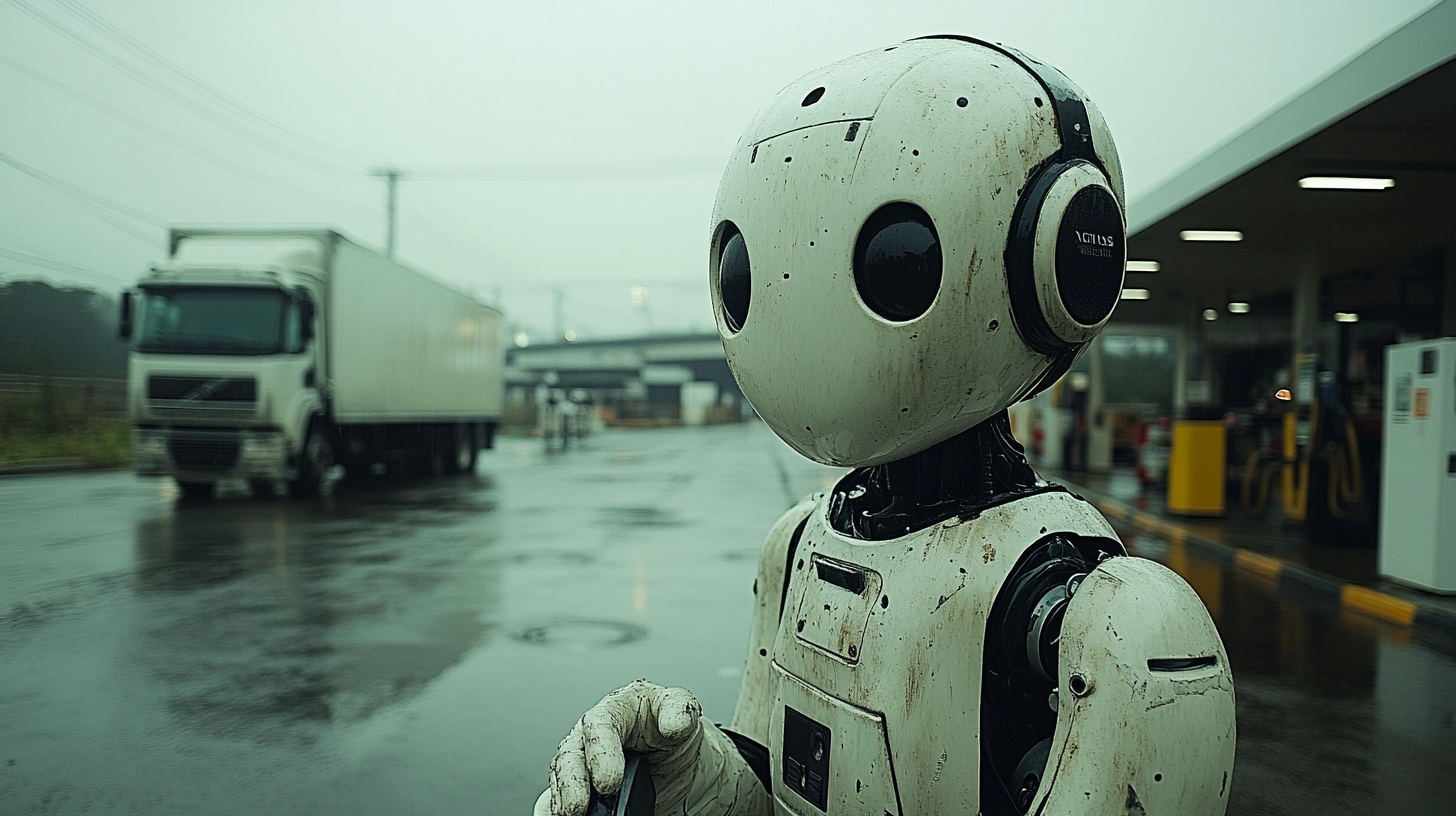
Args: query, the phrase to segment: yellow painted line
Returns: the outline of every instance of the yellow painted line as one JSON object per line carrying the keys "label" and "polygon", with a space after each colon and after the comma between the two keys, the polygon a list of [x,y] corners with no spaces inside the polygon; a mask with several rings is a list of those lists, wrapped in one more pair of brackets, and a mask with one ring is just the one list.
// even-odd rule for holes
{"label": "yellow painted line", "polygon": [[1408,627],[1414,622],[1418,609],[1415,604],[1368,588],[1352,585],[1345,585],[1341,591],[1341,602],[1345,606],[1374,617]]}
{"label": "yellow painted line", "polygon": [[1138,513],[1133,518],[1134,526],[1145,531],[1155,533],[1159,532],[1160,524],[1157,519],[1149,515],[1142,513]]}
{"label": "yellow painted line", "polygon": [[1127,518],[1128,512],[1123,506],[1104,501],[1097,506],[1104,516],[1109,516],[1113,518],[1121,520]]}
{"label": "yellow painted line", "polygon": [[1234,554],[1234,563],[1238,566],[1270,578],[1277,578],[1282,570],[1282,562],[1273,558],[1242,549],[1237,549]]}

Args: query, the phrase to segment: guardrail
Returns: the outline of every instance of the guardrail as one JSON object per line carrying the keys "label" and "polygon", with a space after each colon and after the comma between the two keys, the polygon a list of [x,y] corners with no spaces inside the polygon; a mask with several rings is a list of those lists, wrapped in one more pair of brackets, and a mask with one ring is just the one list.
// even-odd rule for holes
{"label": "guardrail", "polygon": [[64,410],[71,415],[92,418],[120,418],[126,416],[127,380],[114,378],[41,376],[0,373],[0,402],[23,399],[43,394],[49,389]]}

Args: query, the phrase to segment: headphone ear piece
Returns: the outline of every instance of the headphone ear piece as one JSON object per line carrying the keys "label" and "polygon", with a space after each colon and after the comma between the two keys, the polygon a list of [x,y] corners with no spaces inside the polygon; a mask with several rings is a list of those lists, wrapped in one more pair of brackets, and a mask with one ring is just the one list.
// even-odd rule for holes
{"label": "headphone ear piece", "polygon": [[1024,341],[1037,352],[1050,355],[1091,340],[1107,322],[1120,296],[1126,257],[1125,227],[1121,208],[1104,173],[1092,163],[1079,159],[1051,164],[1035,178],[1018,205],[1008,243],[1006,268],[1015,324]]}

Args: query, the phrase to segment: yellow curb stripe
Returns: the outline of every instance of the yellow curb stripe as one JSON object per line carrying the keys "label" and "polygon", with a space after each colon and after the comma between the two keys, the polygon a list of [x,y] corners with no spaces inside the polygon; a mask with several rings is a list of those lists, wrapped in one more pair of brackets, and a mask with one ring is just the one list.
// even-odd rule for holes
{"label": "yellow curb stripe", "polygon": [[1126,509],[1119,505],[1104,501],[1098,504],[1098,507],[1104,516],[1109,516],[1118,520],[1126,519],[1128,514]]}
{"label": "yellow curb stripe", "polygon": [[1345,585],[1341,591],[1341,602],[1345,606],[1371,616],[1404,626],[1410,626],[1414,622],[1418,608],[1415,604],[1380,592],[1356,585]]}
{"label": "yellow curb stripe", "polygon": [[1238,566],[1270,578],[1277,578],[1282,570],[1283,564],[1279,560],[1243,549],[1237,549],[1234,554],[1234,563]]}

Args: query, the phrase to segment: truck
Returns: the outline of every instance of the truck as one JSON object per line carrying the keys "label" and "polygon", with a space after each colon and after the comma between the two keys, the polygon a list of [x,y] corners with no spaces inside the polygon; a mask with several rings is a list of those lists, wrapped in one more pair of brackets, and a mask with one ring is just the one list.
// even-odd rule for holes
{"label": "truck", "polygon": [[258,495],[270,495],[280,481],[294,497],[315,495],[330,488],[341,465],[349,476],[414,469],[443,473],[473,471],[479,450],[492,447],[502,408],[504,347],[500,312],[330,228],[177,227],[170,230],[169,255],[122,296],[120,334],[131,343],[128,391],[135,473],[175,477],[184,498],[210,497],[217,481],[246,478]]}

